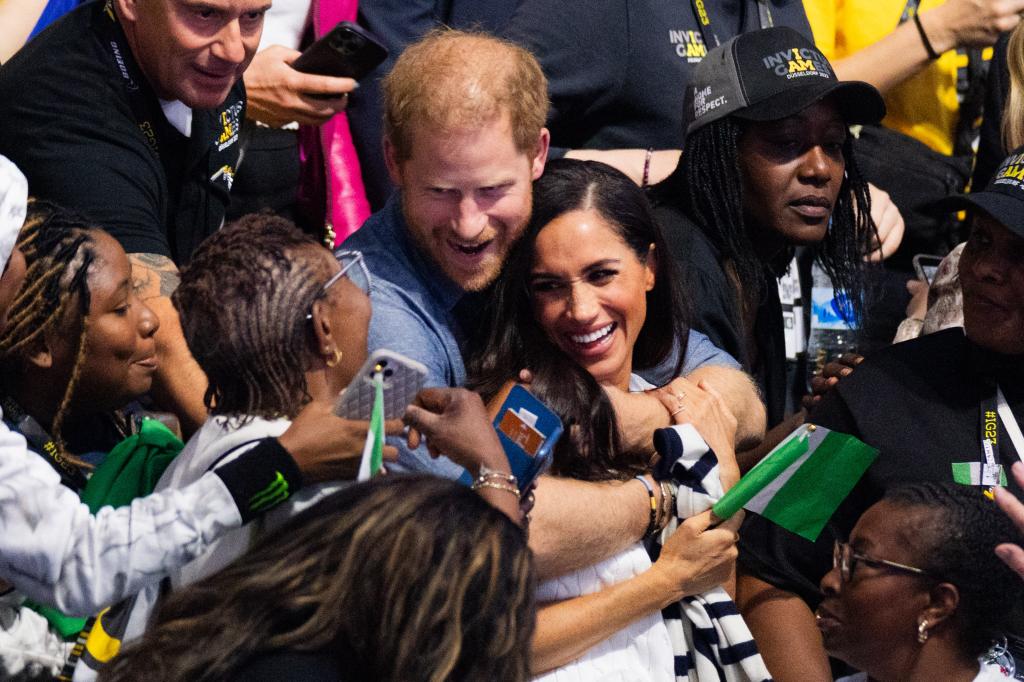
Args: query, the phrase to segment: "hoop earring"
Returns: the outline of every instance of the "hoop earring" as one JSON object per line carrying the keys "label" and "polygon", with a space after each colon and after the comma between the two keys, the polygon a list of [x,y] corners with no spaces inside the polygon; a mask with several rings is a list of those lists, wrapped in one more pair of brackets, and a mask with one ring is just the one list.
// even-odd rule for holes
{"label": "hoop earring", "polygon": [[331,357],[324,362],[330,368],[336,367],[341,361],[343,357],[343,352],[335,348],[332,352]]}
{"label": "hoop earring", "polygon": [[926,619],[922,619],[919,623],[917,630],[918,630],[917,638],[919,643],[923,644],[927,641],[929,636],[928,627],[928,623]]}

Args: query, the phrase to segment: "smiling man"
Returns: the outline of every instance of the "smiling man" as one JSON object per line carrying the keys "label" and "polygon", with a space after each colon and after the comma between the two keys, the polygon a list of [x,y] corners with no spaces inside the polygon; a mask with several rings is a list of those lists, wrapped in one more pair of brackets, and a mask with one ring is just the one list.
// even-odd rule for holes
{"label": "smiling man", "polygon": [[187,431],[206,416],[201,401],[206,380],[188,353],[169,295],[177,285],[177,266],[186,263],[195,247],[222,224],[239,155],[239,133],[245,110],[245,95],[241,77],[257,49],[269,0],[110,0],[78,7],[32,41],[0,69],[0,151],[24,169],[35,195],[77,210],[110,232],[131,256],[138,291],[162,320],[157,339],[161,366],[153,389],[166,409],[176,411]]}

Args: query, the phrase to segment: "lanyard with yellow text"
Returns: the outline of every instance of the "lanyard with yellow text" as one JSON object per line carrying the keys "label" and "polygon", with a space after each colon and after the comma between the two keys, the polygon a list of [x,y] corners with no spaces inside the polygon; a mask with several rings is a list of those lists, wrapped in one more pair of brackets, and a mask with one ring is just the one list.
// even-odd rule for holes
{"label": "lanyard with yellow text", "polygon": [[[997,485],[1005,485],[1005,476],[1000,463],[1000,454],[1014,451],[1018,458],[1024,461],[1024,437],[1004,395],[997,385],[993,396],[982,402],[980,417],[980,439],[985,460],[983,467],[981,484],[986,486]],[[999,430],[1000,422],[1010,441],[1010,445],[1007,449],[1000,443]]]}
{"label": "lanyard with yellow text", "polygon": [[[721,44],[722,41],[713,26],[713,19],[708,7],[715,0],[691,0],[691,4],[695,18],[706,48],[711,49]],[[774,26],[774,21],[768,0],[757,0],[758,16],[758,26],[762,29]],[[739,30],[744,31],[742,25]]]}
{"label": "lanyard with yellow text", "polygon": [[143,134],[151,151],[155,154],[159,154],[158,126],[153,123],[160,120],[154,109],[155,98],[148,97],[145,90],[145,80],[136,72],[134,61],[124,39],[124,34],[113,8],[112,0],[107,0],[102,9],[102,16],[95,21],[95,25],[112,61],[115,72],[120,75],[133,115],[139,128]]}
{"label": "lanyard with yellow text", "polygon": [[49,463],[54,470],[60,475],[62,483],[67,487],[78,492],[85,487],[87,480],[84,474],[78,467],[63,456],[61,449],[49,433],[32,417],[26,413],[10,397],[4,397],[1,402],[5,420],[11,425],[13,430],[22,435],[36,453]]}

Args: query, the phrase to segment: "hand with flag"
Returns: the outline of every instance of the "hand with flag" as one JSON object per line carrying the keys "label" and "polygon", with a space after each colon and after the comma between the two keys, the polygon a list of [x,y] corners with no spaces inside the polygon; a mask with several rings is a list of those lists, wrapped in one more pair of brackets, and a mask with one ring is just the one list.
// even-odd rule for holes
{"label": "hand with flag", "polygon": [[[369,426],[368,422],[348,420],[337,416],[333,413],[333,404],[321,401],[312,401],[304,407],[278,441],[292,456],[300,468],[306,484],[336,480],[351,480],[356,477]],[[402,432],[403,426],[400,420],[393,420],[385,423],[384,430],[386,434],[396,435]],[[382,459],[392,461],[398,458],[397,449],[391,446],[383,446],[381,452]]]}
{"label": "hand with flag", "polygon": [[797,429],[766,456],[712,507],[718,518],[727,519],[742,508],[760,515],[794,533],[814,542],[829,519],[878,455],[878,451],[852,436],[811,424],[805,424]]}

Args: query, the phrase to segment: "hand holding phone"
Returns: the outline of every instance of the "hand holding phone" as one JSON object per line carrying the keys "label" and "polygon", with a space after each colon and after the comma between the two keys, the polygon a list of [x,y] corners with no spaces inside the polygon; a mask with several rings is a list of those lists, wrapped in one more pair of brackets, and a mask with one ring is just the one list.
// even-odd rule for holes
{"label": "hand holding phone", "polygon": [[379,372],[383,380],[384,396],[384,416],[386,420],[401,418],[422,387],[427,375],[427,368],[420,363],[396,352],[385,349],[380,349],[372,353],[337,400],[335,407],[335,414],[348,419],[369,421],[375,397],[375,375]]}
{"label": "hand holding phone", "polygon": [[376,36],[354,23],[341,21],[332,30],[304,50],[301,56],[292,63],[293,68],[303,72],[321,75],[350,78],[358,80],[364,77],[386,59],[388,51]]}

